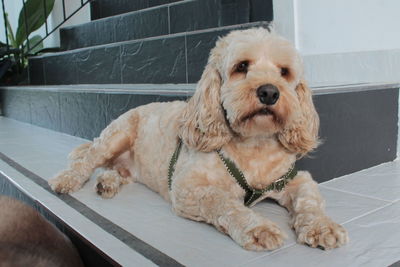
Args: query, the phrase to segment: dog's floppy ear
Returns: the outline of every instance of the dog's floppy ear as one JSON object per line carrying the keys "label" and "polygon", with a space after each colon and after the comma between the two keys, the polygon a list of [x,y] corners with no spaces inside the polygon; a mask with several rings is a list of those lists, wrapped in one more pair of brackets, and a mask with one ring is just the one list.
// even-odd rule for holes
{"label": "dog's floppy ear", "polygon": [[314,106],[312,99],[312,94],[305,81],[303,79],[297,86],[296,90],[299,100],[300,108],[300,112],[293,122],[288,124],[284,130],[277,136],[284,147],[286,147],[290,151],[295,153],[302,157],[317,147],[319,144],[318,132],[319,128],[319,118]]}
{"label": "dog's floppy ear", "polygon": [[195,93],[189,101],[184,111],[182,123],[180,124],[179,135],[181,137],[185,144],[200,151],[208,152],[220,148],[230,140],[231,136],[229,129],[226,124],[221,106],[220,93],[220,88],[222,83],[220,75],[216,67],[210,59],[197,86]]}

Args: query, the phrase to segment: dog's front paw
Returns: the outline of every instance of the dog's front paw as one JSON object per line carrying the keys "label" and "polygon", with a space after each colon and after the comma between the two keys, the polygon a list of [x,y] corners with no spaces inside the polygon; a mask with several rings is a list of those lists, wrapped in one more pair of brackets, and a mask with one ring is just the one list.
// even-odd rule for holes
{"label": "dog's front paw", "polygon": [[348,233],[344,227],[334,222],[329,218],[325,216],[321,217],[318,217],[311,221],[310,223],[303,226],[299,227],[297,231],[298,237],[298,242],[306,244],[312,247],[317,247],[323,249],[331,249],[339,247],[345,245],[349,240]]}
{"label": "dog's front paw", "polygon": [[52,190],[58,193],[64,193],[62,194],[74,192],[78,190],[82,187],[83,183],[82,181],[85,181],[84,177],[83,177],[78,173],[73,170],[64,170],[57,175],[53,178],[48,181],[49,184]]}
{"label": "dog's front paw", "polygon": [[263,221],[255,225],[251,225],[247,227],[241,232],[238,242],[242,247],[248,250],[258,251],[267,250],[273,250],[278,248],[282,246],[286,238],[286,234],[277,226],[273,223],[266,219],[261,220]]}

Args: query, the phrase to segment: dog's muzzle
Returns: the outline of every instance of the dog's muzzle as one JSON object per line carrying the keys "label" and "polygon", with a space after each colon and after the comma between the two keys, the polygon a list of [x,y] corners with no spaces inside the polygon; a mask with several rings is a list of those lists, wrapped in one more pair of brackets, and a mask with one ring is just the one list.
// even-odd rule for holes
{"label": "dog's muzzle", "polygon": [[273,105],[278,101],[280,94],[280,93],[277,87],[271,84],[261,85],[257,90],[257,95],[261,103],[268,105]]}

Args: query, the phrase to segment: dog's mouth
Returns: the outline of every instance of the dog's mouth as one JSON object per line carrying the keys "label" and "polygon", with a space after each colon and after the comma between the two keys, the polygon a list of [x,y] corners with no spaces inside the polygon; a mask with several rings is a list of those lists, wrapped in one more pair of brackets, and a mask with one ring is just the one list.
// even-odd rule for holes
{"label": "dog's mouth", "polygon": [[275,113],[270,109],[266,107],[259,109],[252,112],[246,115],[242,118],[242,121],[245,121],[253,118],[257,116],[270,116],[274,118],[276,117]]}

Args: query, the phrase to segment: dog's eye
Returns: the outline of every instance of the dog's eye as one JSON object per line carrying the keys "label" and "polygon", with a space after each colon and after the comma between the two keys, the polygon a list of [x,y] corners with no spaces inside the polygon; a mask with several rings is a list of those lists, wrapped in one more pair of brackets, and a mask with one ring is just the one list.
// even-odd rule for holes
{"label": "dog's eye", "polygon": [[282,77],[286,77],[289,76],[289,69],[285,67],[282,67],[281,70],[281,75]]}
{"label": "dog's eye", "polygon": [[236,67],[235,71],[238,72],[243,73],[247,73],[248,69],[249,63],[248,61],[243,61],[239,63]]}

